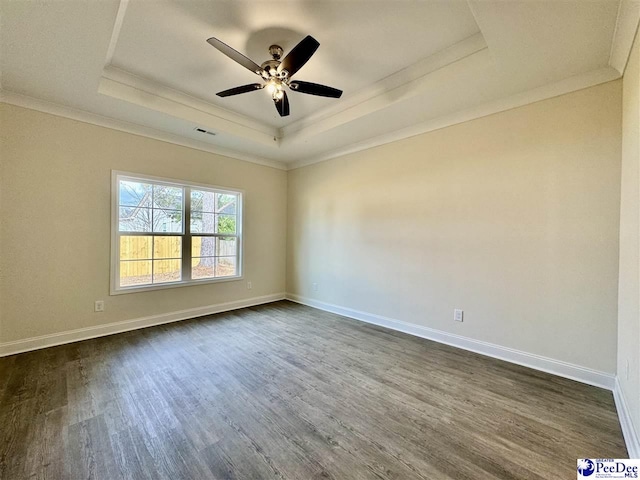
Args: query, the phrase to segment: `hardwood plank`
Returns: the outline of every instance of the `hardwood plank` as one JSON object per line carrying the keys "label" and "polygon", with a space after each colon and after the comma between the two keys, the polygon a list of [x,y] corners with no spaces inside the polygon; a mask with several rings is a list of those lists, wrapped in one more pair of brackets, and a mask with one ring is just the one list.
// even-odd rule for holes
{"label": "hardwood plank", "polygon": [[70,478],[113,479],[121,476],[116,469],[116,464],[103,415],[99,415],[66,427],[65,440],[65,465]]}
{"label": "hardwood plank", "polygon": [[25,464],[25,472],[29,478],[36,479],[49,479],[54,480],[66,477],[64,458],[64,450],[62,446],[64,441],[63,434],[63,430],[59,426],[64,423],[66,413],[65,408],[59,408],[37,416],[32,431],[34,436],[30,439],[30,443],[37,444],[38,448],[34,448],[28,449]]}
{"label": "hardwood plank", "polygon": [[[4,404],[0,410],[0,424],[2,427],[0,430],[0,478],[27,478],[27,469],[26,462],[31,435],[34,427],[33,411],[35,410],[35,399],[30,399],[17,401],[9,404]],[[19,394],[17,398],[21,398]]]}

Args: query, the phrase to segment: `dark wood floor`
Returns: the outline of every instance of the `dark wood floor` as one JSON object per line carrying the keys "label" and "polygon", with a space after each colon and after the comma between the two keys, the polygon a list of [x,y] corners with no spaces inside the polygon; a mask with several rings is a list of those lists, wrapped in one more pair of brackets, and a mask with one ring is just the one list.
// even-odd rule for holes
{"label": "dark wood floor", "polygon": [[0,360],[0,477],[7,480],[33,478],[68,479],[340,479],[575,479],[577,457],[627,457],[611,392],[287,302],[278,303],[12,356]]}

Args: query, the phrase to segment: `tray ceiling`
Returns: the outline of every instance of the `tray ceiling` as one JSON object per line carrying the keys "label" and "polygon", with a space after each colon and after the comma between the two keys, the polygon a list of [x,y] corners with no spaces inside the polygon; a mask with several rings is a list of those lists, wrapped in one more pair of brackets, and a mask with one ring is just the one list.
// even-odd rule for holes
{"label": "tray ceiling", "polygon": [[[626,60],[625,50],[638,19],[638,2],[622,0],[558,1],[479,0],[459,1],[330,1],[316,2],[104,0],[100,2],[1,2],[2,28],[0,35],[3,99],[12,103],[37,104],[53,113],[71,108],[77,118],[85,113],[139,133],[154,132],[156,137],[274,166],[304,164],[464,120],[478,115],[618,78]],[[260,80],[206,43],[206,39],[214,35],[258,63],[268,59],[268,46],[276,42],[287,52],[309,33],[320,42],[320,48],[294,78],[339,87],[345,94],[337,100],[290,92],[291,115],[281,119],[266,91],[225,98],[216,97],[215,92]],[[196,126],[215,132],[216,136],[198,134]]]}

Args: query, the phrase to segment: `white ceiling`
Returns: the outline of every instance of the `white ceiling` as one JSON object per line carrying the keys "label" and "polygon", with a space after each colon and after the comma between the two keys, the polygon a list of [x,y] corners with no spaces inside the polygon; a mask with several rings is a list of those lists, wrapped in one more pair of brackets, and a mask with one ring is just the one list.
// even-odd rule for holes
{"label": "white ceiling", "polygon": [[[2,1],[0,43],[2,100],[262,163],[294,167],[563,93],[617,78],[623,70],[640,14],[640,0],[574,0],[302,1],[122,0]],[[260,80],[205,42],[214,35],[260,64],[269,58],[267,47],[275,42],[288,51],[308,33],[320,41],[320,48],[295,78],[329,85],[345,91],[338,100],[290,92],[291,116],[281,118],[264,90],[222,99],[215,92]],[[216,132],[215,136],[202,135],[193,130],[197,126]]]}

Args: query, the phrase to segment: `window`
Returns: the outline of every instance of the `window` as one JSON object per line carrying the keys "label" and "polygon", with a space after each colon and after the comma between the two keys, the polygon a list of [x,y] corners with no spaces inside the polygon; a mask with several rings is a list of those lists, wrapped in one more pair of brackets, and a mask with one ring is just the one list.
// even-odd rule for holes
{"label": "window", "polygon": [[230,280],[241,278],[242,227],[242,193],[215,187],[114,171],[112,182],[112,249],[111,290],[112,294]]}

